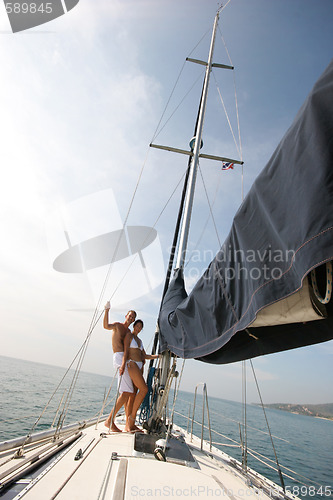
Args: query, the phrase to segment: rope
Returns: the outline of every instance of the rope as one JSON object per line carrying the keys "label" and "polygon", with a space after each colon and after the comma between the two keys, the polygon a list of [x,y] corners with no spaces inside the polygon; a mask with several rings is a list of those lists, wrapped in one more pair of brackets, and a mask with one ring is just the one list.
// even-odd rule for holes
{"label": "rope", "polygon": [[141,405],[141,408],[139,418],[139,423],[142,424],[142,423],[147,422],[151,415],[152,411],[152,403],[154,402],[153,391],[153,387],[152,385],[156,370],[154,366],[153,366],[151,367],[150,367],[148,375],[147,380],[148,391]]}

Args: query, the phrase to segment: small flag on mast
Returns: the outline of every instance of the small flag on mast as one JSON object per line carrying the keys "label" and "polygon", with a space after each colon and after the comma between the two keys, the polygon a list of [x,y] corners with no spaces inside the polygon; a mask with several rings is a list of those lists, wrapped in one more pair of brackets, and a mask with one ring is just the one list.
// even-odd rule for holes
{"label": "small flag on mast", "polygon": [[233,169],[233,165],[235,164],[228,162],[223,162],[222,165],[222,170],[224,170]]}

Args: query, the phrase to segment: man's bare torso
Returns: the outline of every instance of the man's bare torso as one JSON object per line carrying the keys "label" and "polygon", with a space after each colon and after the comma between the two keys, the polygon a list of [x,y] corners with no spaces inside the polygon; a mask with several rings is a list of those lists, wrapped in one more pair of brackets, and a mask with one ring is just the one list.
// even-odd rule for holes
{"label": "man's bare torso", "polygon": [[114,323],[114,325],[112,329],[112,345],[113,351],[114,353],[119,352],[124,352],[124,339],[126,335],[126,334],[130,332],[129,328],[125,327],[125,325],[117,322],[118,323]]}

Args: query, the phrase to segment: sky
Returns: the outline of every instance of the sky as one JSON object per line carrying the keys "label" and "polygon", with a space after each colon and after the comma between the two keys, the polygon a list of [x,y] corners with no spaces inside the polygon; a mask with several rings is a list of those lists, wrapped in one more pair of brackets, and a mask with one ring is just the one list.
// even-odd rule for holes
{"label": "sky", "polygon": [[[11,32],[4,6],[0,4],[0,118],[1,140],[0,225],[1,235],[0,258],[1,355],[65,367],[69,366],[86,337],[96,304],[102,313],[102,304],[111,298],[110,321],[123,321],[126,310],[134,308],[145,323],[142,338],[149,352],[155,328],[162,288],[162,277],[172,239],[186,157],[150,148],[150,142],[186,149],[192,136],[202,81],[202,66],[183,62],[187,56],[206,59],[212,24],[218,4],[215,0],[81,0],[70,12],[44,25],[16,34]],[[230,114],[230,120],[238,135],[234,98],[234,80],[236,85],[241,141],[241,156],[244,160],[243,183],[245,195],[279,143],[315,82],[331,60],[333,43],[332,21],[333,7],[331,0],[231,0],[222,11],[214,60],[228,64],[230,56],[236,72],[215,69],[207,108],[204,137],[204,153],[240,158],[227,124],[220,99],[221,94]],[[240,167],[222,173],[217,165],[208,161],[201,164],[204,185],[199,174],[189,244],[193,259],[186,267],[187,287],[191,288],[228,234],[233,217],[242,200],[242,171]],[[264,402],[323,403],[333,402],[333,342],[257,358],[253,361]],[[106,265],[84,272],[60,272],[53,267],[56,258],[63,253],[68,270],[78,263],[67,259],[69,246],[120,229],[125,220],[130,227],[155,227],[156,233],[143,258],[153,257],[145,275],[140,264],[121,254],[111,268]],[[181,389],[192,392],[198,382],[206,382],[209,395],[237,401],[242,399],[242,372],[240,363],[223,366],[206,365],[192,360],[186,362]],[[82,370],[113,376],[111,340],[100,318],[92,334]],[[248,401],[259,402],[252,376],[248,367]],[[211,220],[202,234],[209,212],[205,189],[213,205],[218,235]],[[99,296],[106,278],[104,294]],[[179,85],[172,91],[179,75]]]}

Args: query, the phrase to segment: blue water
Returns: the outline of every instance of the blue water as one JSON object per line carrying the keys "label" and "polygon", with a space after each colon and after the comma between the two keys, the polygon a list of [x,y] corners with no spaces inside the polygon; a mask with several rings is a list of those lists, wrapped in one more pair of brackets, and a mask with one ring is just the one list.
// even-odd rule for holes
{"label": "blue water", "polygon": [[[284,476],[286,487],[295,494],[304,498],[328,498],[333,489],[333,421],[292,414],[278,410],[266,409],[276,451],[280,465],[291,470],[282,469],[282,473],[298,478],[298,483]],[[0,441],[21,436],[31,431],[50,398],[66,371],[62,368],[0,356],[0,378],[1,382],[0,409]],[[106,393],[112,381],[112,377],[81,372],[73,398],[66,417],[65,424],[93,417],[99,413]],[[240,403],[209,397],[209,406],[211,427],[222,435],[212,434],[213,441],[224,444],[233,444],[240,441],[240,425],[243,413]],[[274,461],[274,455],[262,409],[256,406],[249,405],[247,409],[247,444],[249,449],[261,453],[260,459],[267,462],[267,457]],[[70,372],[61,386],[59,393],[51,402],[34,428],[34,432],[48,428],[52,425],[58,404],[65,393],[65,398],[74,372]],[[175,422],[185,428],[187,427],[186,419],[178,414],[188,415],[190,404],[192,416],[193,394],[180,391],[177,400]],[[272,480],[279,484],[278,473],[264,465],[249,454],[248,465]],[[241,455],[239,447],[218,446],[224,451],[241,461]],[[202,396],[198,394],[195,419],[201,422],[202,408]],[[194,433],[201,437],[201,427],[194,425]],[[204,438],[208,440],[208,431],[205,429]],[[104,412],[111,411],[112,402]],[[242,434],[244,439],[243,425],[241,427]],[[115,388],[110,394],[115,394]],[[207,413],[204,421],[207,423]]]}

